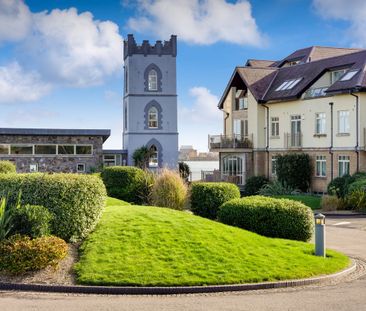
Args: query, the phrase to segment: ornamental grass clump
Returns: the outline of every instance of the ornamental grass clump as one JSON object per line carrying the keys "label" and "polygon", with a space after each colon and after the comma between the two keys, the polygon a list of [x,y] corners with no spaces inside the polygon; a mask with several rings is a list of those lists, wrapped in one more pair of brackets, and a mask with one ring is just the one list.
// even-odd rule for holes
{"label": "ornamental grass clump", "polygon": [[181,210],[185,208],[187,200],[188,189],[186,185],[178,173],[172,170],[164,169],[160,173],[156,178],[153,186],[151,190],[151,204],[156,206],[163,207],[167,207],[172,209]]}

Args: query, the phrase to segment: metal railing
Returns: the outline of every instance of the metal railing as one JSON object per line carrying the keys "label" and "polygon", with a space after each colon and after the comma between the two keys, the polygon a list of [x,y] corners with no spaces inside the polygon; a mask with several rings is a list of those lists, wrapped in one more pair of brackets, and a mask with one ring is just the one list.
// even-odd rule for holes
{"label": "metal railing", "polygon": [[211,150],[228,149],[253,149],[252,135],[209,135],[208,140],[209,149]]}
{"label": "metal railing", "polygon": [[302,147],[302,134],[301,132],[299,133],[285,133],[285,140],[284,138],[285,144],[284,148],[298,148]]}

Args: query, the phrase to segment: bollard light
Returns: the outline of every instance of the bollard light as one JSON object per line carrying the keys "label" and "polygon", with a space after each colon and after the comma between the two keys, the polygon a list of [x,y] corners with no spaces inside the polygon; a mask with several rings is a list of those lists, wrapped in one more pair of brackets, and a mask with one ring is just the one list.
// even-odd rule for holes
{"label": "bollard light", "polygon": [[326,256],[325,245],[325,217],[323,214],[319,213],[320,214],[315,215],[315,255],[324,257]]}

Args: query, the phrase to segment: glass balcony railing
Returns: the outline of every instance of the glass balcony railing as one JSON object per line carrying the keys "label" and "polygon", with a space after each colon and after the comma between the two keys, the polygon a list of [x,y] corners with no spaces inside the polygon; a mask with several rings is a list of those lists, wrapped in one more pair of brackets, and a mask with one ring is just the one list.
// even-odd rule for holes
{"label": "glass balcony railing", "polygon": [[252,135],[209,135],[208,141],[209,147],[211,151],[223,149],[253,149]]}

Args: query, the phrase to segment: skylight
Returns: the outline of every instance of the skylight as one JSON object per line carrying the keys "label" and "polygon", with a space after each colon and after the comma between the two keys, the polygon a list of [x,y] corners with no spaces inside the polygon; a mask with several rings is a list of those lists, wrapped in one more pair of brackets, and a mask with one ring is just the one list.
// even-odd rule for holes
{"label": "skylight", "polygon": [[299,83],[302,79],[303,78],[297,78],[299,79],[294,79],[288,80],[282,83],[275,91],[291,90],[289,89],[291,89]]}
{"label": "skylight", "polygon": [[347,81],[351,79],[357,74],[359,70],[357,69],[355,70],[351,70],[346,73],[340,80],[341,81]]}

